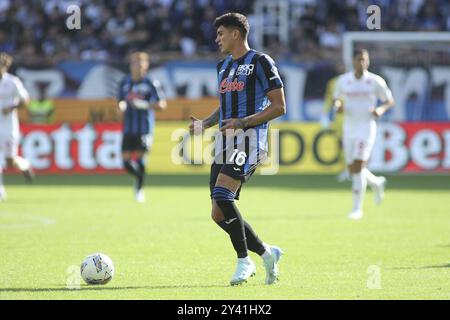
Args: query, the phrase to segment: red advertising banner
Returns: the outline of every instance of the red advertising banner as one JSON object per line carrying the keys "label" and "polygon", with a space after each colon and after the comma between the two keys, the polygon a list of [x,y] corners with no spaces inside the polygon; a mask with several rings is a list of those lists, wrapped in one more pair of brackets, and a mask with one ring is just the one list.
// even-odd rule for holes
{"label": "red advertising banner", "polygon": [[405,126],[404,128],[407,137],[406,144],[409,148],[411,162],[410,160],[403,170],[405,172],[421,172],[425,170],[429,171],[430,170],[437,172],[450,172],[450,123],[440,124],[436,123],[420,124],[414,124],[412,123]]}
{"label": "red advertising banner", "polygon": [[[97,173],[122,173],[121,146],[121,123],[102,124],[95,124],[21,125],[22,136],[20,152],[27,158],[38,173],[78,173],[82,174]],[[369,164],[370,169],[377,172],[423,173],[427,172],[442,173],[450,173],[450,123],[380,123],[377,132],[377,138]],[[172,149],[176,146],[176,142],[170,140],[170,134],[174,129],[174,124],[159,122],[156,128],[155,148],[151,156],[152,170],[158,173],[177,172],[174,164],[170,162]],[[308,134],[319,135],[321,131],[319,125],[314,123],[299,123],[298,126],[289,124],[289,131],[295,130],[301,136]],[[305,168],[300,157],[298,163],[280,164],[279,173],[284,174],[305,173]],[[332,168],[329,164],[319,161],[314,157],[308,157],[309,161],[315,161],[313,173],[329,173]],[[290,148],[279,149],[283,153],[295,152],[296,144],[288,144]],[[283,134],[283,124],[279,122],[276,126],[280,131],[280,140],[289,135]],[[316,151],[323,155],[331,151],[323,148]],[[309,148],[305,148],[306,153],[315,151]],[[310,141],[313,137],[309,138],[300,140]],[[280,159],[287,158],[282,153]],[[179,125],[186,127],[185,123]]]}
{"label": "red advertising banner", "polygon": [[36,172],[53,173],[101,173],[122,172],[121,149],[121,124],[114,123],[112,124],[74,124],[44,125],[21,125],[22,138],[20,151],[31,163]]}
{"label": "red advertising banner", "polygon": [[450,173],[450,123],[435,123],[382,123],[378,126],[376,142],[369,165],[374,171],[403,172],[407,173],[434,172]]}

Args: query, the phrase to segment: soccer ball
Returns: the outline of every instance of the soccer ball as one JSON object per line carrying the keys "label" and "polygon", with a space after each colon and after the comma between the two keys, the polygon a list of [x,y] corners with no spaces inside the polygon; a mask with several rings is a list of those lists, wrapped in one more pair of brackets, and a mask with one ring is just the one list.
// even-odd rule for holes
{"label": "soccer ball", "polygon": [[82,263],[80,268],[81,276],[87,284],[105,284],[109,282],[112,278],[114,274],[114,266],[112,261],[109,257],[104,254],[100,253],[96,253],[88,256],[84,259]]}

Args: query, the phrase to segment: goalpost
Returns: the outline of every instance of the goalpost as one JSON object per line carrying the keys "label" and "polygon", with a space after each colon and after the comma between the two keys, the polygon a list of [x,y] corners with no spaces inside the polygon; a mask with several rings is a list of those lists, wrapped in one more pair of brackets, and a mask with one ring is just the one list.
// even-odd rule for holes
{"label": "goalpost", "polygon": [[386,116],[387,120],[402,121],[450,121],[450,32],[346,32],[343,37],[343,61],[348,71],[352,69],[352,53],[355,48],[365,48],[369,51],[371,63],[370,70],[375,73],[380,74],[388,83],[393,92],[396,102],[396,107]]}

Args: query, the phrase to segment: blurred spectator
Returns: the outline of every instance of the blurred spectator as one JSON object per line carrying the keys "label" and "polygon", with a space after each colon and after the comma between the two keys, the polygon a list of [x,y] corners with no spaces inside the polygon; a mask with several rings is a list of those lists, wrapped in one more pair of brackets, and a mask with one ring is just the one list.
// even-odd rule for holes
{"label": "blurred spectator", "polygon": [[48,98],[47,97],[46,91],[48,83],[38,83],[38,95],[37,99],[33,99],[27,106],[28,118],[30,123],[39,124],[48,124],[53,122],[54,114],[54,101]]}
{"label": "blurred spectator", "polygon": [[5,52],[10,54],[14,53],[15,49],[15,43],[10,39],[8,39],[6,32],[5,32],[2,30],[0,30],[0,50],[1,52]]}
{"label": "blurred spectator", "polygon": [[319,42],[322,47],[336,49],[340,48],[341,44],[341,31],[337,24],[335,20],[330,20],[325,27],[320,33],[320,38]]}
{"label": "blurred spectator", "polygon": [[[122,61],[125,54],[135,50],[150,50],[158,56],[168,58],[193,58],[214,55],[217,51],[213,22],[216,16],[231,11],[237,11],[247,15],[255,16],[254,5],[258,0],[243,1],[239,0],[84,0],[0,0],[0,50],[14,53],[17,63],[38,63],[51,64],[66,59],[101,60]],[[382,14],[382,31],[450,31],[450,2],[445,0],[284,0],[289,4],[289,22],[288,47],[277,38],[265,37],[265,47],[276,55],[286,56],[290,53],[295,60],[317,60],[331,55],[341,47],[342,33],[346,31],[366,31],[367,8],[371,3],[380,6]],[[81,10],[81,30],[67,30],[65,23],[67,6],[77,4]]]}
{"label": "blurred spectator", "polygon": [[437,31],[442,30],[444,25],[444,21],[442,16],[437,6],[436,1],[428,1],[424,4],[423,4],[418,14],[418,24],[419,30],[424,31]]}

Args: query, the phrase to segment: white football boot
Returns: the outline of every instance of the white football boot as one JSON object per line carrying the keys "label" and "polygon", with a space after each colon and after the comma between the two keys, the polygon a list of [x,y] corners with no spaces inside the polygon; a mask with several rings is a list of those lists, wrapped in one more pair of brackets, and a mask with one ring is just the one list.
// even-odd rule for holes
{"label": "white football boot", "polygon": [[248,257],[244,258],[238,259],[236,270],[230,281],[231,286],[239,285],[247,282],[248,279],[256,274],[256,267],[252,260]]}
{"label": "white football boot", "polygon": [[358,220],[362,218],[363,216],[363,211],[361,210],[353,210],[349,213],[348,218],[354,220]]}
{"label": "white football boot", "polygon": [[145,194],[143,189],[135,189],[135,196],[136,202],[140,203],[144,203],[145,201]]}
{"label": "white football boot", "polygon": [[376,187],[375,185],[373,190],[375,191],[374,197],[374,201],[376,205],[380,205],[384,198],[384,194],[386,183],[387,181],[385,177],[381,176],[380,178],[379,176],[380,182]]}
{"label": "white football boot", "polygon": [[269,285],[273,284],[279,280],[279,274],[278,263],[280,259],[283,252],[279,247],[273,246],[268,246],[267,245],[266,250],[270,251],[271,254],[270,257],[263,259],[264,264],[266,271],[266,281],[265,283]]}
{"label": "white football boot", "polygon": [[0,202],[3,201],[5,201],[7,197],[6,192],[6,191],[3,185],[0,185]]}

